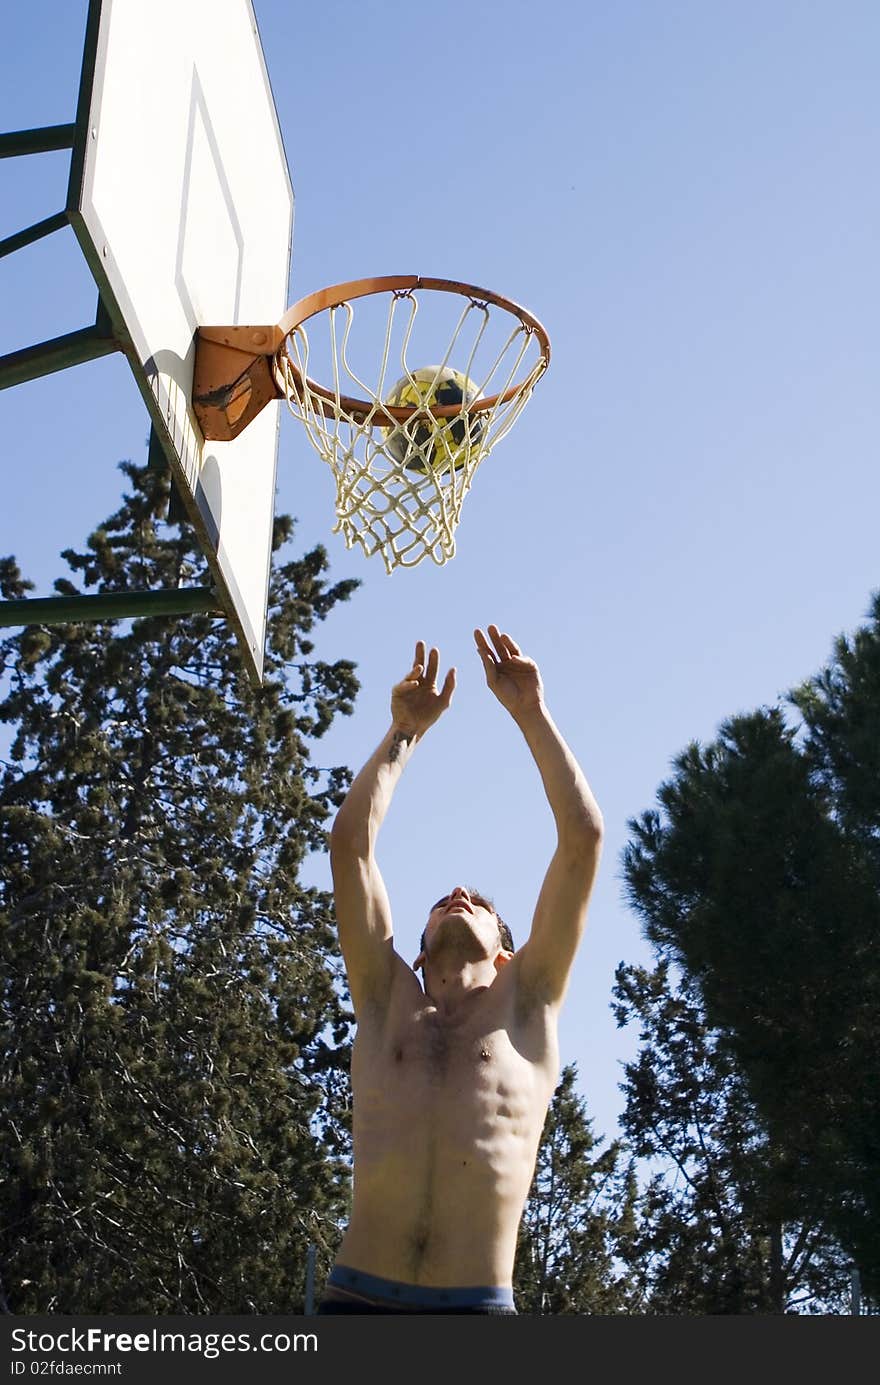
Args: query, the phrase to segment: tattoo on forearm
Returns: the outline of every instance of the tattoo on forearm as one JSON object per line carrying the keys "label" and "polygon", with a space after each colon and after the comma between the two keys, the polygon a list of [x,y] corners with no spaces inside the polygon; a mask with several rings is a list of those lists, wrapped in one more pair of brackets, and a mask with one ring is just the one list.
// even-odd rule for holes
{"label": "tattoo on forearm", "polygon": [[414,737],[412,733],[408,734],[401,731],[396,731],[393,736],[392,743],[389,749],[388,756],[389,763],[395,763],[398,759],[400,755],[402,746],[410,743]]}

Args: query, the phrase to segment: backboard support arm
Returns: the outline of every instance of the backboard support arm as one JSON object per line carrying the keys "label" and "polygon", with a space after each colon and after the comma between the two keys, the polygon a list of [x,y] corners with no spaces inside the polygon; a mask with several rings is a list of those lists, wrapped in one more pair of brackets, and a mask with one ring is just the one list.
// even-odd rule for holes
{"label": "backboard support arm", "polygon": [[[192,588],[175,588],[66,597],[29,598],[0,601],[0,627],[62,624],[207,613],[222,616],[226,614],[219,594],[213,586]],[[99,296],[95,323],[91,326],[0,357],[0,389],[19,384],[123,349],[113,333],[110,317]],[[156,445],[151,438],[151,459],[155,465]],[[67,224],[67,213],[61,213],[61,223]],[[179,508],[169,522],[180,519]]]}
{"label": "backboard support arm", "polygon": [[219,594],[213,587],[202,587],[136,591],[68,597],[26,598],[0,602],[0,627],[49,625],[202,613],[226,616]]}
{"label": "backboard support arm", "polygon": [[69,221],[66,211],[61,211],[5,238],[0,241],[0,259],[68,225]]}
{"label": "backboard support arm", "polygon": [[74,143],[75,131],[75,123],[71,123],[0,134],[0,158],[15,157],[72,148]]}
{"label": "backboard support arm", "polygon": [[113,331],[108,315],[99,297],[95,323],[90,326],[5,355],[0,356],[0,390],[26,382],[112,353],[122,349]]}

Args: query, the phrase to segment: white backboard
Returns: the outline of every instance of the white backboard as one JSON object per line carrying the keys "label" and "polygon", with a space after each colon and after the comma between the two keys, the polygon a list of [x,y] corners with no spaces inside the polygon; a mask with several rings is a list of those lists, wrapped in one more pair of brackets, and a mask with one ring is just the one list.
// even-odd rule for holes
{"label": "white backboard", "polygon": [[277,323],[287,307],[294,205],[290,175],[251,0],[91,0],[67,211],[136,379],[254,679],[262,679],[280,414],[274,402],[233,442],[205,442],[190,405],[196,328],[204,324]]}

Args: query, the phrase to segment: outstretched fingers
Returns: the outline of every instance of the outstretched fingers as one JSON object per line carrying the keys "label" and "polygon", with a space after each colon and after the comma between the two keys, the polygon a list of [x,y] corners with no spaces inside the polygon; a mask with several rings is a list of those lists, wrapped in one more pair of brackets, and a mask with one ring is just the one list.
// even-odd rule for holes
{"label": "outstretched fingers", "polygon": [[432,647],[429,652],[425,669],[425,680],[429,688],[435,687],[439,663],[439,651],[436,647]]}
{"label": "outstretched fingers", "polygon": [[474,630],[474,637],[477,650],[482,662],[488,677],[494,669],[496,664],[496,657],[482,629],[478,628]]}
{"label": "outstretched fingers", "polygon": [[430,689],[435,686],[439,664],[439,650],[434,646],[426,653],[426,646],[423,640],[416,641],[414,662],[410,671],[406,676],[404,681],[424,682]]}
{"label": "outstretched fingers", "polygon": [[443,710],[449,707],[456,684],[456,670],[453,666],[448,672],[444,681],[439,697],[440,704]]}
{"label": "outstretched fingers", "polygon": [[490,624],[487,629],[495,647],[496,655],[501,661],[513,657],[518,657],[522,654],[520,648],[510,635],[500,631],[496,625]]}

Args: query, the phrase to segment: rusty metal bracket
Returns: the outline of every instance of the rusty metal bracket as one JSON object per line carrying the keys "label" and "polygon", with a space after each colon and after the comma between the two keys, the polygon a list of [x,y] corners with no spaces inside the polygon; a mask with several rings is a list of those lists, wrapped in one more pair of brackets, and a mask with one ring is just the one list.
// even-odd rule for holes
{"label": "rusty metal bracket", "polygon": [[284,338],[277,325],[251,327],[209,327],[197,329],[192,398],[193,409],[205,439],[228,441],[234,439],[270,401],[283,397],[274,375],[274,355]]}

